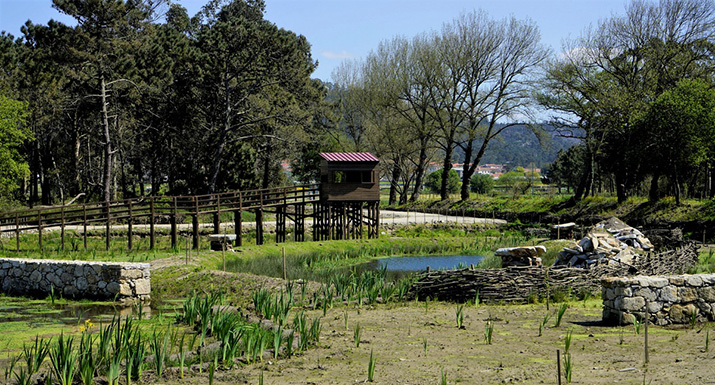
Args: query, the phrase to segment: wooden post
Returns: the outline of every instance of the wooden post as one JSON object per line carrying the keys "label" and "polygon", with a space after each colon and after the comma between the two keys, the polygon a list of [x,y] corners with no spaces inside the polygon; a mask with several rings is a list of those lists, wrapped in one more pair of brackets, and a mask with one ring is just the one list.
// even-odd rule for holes
{"label": "wooden post", "polygon": [[128,202],[128,214],[129,216],[127,225],[128,245],[128,250],[132,251],[133,247],[133,216],[132,203],[131,198]]}
{"label": "wooden post", "polygon": [[65,248],[65,206],[62,206],[61,209],[61,248],[64,252]]}
{"label": "wooden post", "polygon": [[560,354],[560,350],[557,349],[557,376],[558,380],[556,384],[561,385],[561,371]]}
{"label": "wooden post", "polygon": [[83,204],[83,237],[84,249],[86,252],[87,248],[87,219],[86,208],[86,204]]}
{"label": "wooden post", "polygon": [[110,208],[110,202],[106,202],[106,229],[105,233],[106,237],[106,250],[108,251],[110,248],[110,233],[111,229],[110,224],[111,215]]}
{"label": "wooden post", "polygon": [[282,259],[283,273],[283,277],[284,281],[287,280],[286,263],[286,256],[285,247],[282,247]]}
{"label": "wooden post", "polygon": [[262,245],[264,240],[263,237],[263,211],[261,207],[260,209],[256,210],[256,244],[258,245]]}
{"label": "wooden post", "polygon": [[19,226],[19,215],[16,211],[15,216],[15,227],[16,247],[16,251],[19,252],[20,250],[20,242],[19,233],[20,235]]}
{"label": "wooden post", "polygon": [[153,250],[155,246],[155,228],[154,223],[155,215],[154,196],[150,197],[150,250]]}
{"label": "wooden post", "polygon": [[242,211],[240,210],[238,211],[234,211],[234,223],[236,239],[235,242],[235,246],[240,247],[242,246]]}
{"label": "wooden post", "polygon": [[216,214],[215,212],[213,216],[214,234],[220,234],[220,215],[221,211],[220,200],[220,196],[217,196],[217,209]]}
{"label": "wooden post", "polygon": [[42,250],[43,250],[42,236],[42,223],[41,210],[38,209],[38,221],[37,219],[38,225],[38,239],[39,249]]}
{"label": "wooden post", "polygon": [[646,366],[647,366],[649,362],[648,341],[648,325],[649,321],[647,301],[646,301],[644,327],[645,325],[644,336],[644,362]]}
{"label": "wooden post", "polygon": [[175,250],[177,249],[177,208],[176,197],[172,197],[172,210],[170,219],[171,233],[171,248]]}
{"label": "wooden post", "polygon": [[194,199],[195,212],[192,218],[192,227],[193,245],[193,249],[199,250],[199,218],[198,197],[195,196]]}

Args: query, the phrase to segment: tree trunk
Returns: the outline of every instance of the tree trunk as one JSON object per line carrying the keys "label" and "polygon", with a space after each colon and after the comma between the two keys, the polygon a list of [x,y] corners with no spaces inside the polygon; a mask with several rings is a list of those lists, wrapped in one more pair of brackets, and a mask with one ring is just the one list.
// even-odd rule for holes
{"label": "tree trunk", "polygon": [[208,192],[213,194],[215,191],[217,180],[221,165],[223,153],[225,151],[226,141],[226,137],[231,128],[231,109],[230,86],[228,76],[224,76],[224,108],[223,127],[220,128],[220,131],[213,163],[211,168],[209,181]]}
{"label": "tree trunk", "polygon": [[113,152],[108,118],[106,85],[103,73],[100,78],[101,84],[100,94],[102,106],[102,120],[104,132],[105,146],[104,179],[104,201],[108,203],[111,199],[112,177],[112,162]]}
{"label": "tree trunk", "polygon": [[390,188],[388,204],[393,206],[397,200],[397,190],[399,179],[401,176],[401,169],[397,161],[394,161],[392,171],[391,173]]}
{"label": "tree trunk", "polygon": [[427,147],[425,141],[425,139],[421,139],[421,146],[420,151],[419,158],[416,171],[415,183],[412,195],[410,199],[411,202],[414,202],[418,200],[422,186],[426,167],[427,167]]}
{"label": "tree trunk", "polygon": [[268,189],[270,182],[270,160],[272,151],[272,147],[269,142],[265,147],[264,153],[263,170],[262,185],[260,186],[264,189]]}
{"label": "tree trunk", "polygon": [[469,140],[466,147],[465,152],[464,163],[462,177],[462,183],[460,191],[460,197],[463,202],[469,199],[469,181],[471,177],[471,173],[469,171],[470,167],[469,166],[472,155],[473,147],[473,141]]}
{"label": "tree trunk", "polygon": [[657,202],[659,199],[659,191],[658,184],[660,176],[660,173],[654,173],[652,176],[649,192],[649,201],[652,202]]}
{"label": "tree trunk", "polygon": [[449,197],[447,187],[449,176],[449,172],[452,168],[452,164],[451,164],[453,148],[450,143],[446,148],[445,155],[443,163],[442,177],[440,189],[440,200],[447,200]]}

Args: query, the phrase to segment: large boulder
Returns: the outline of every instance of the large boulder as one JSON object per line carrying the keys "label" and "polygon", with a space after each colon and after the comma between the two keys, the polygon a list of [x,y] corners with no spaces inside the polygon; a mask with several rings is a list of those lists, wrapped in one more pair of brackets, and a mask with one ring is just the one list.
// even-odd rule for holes
{"label": "large boulder", "polygon": [[501,257],[502,261],[502,267],[515,266],[542,266],[542,261],[540,256],[546,252],[546,247],[538,245],[540,246],[527,246],[523,247],[501,248],[495,251],[495,255]]}

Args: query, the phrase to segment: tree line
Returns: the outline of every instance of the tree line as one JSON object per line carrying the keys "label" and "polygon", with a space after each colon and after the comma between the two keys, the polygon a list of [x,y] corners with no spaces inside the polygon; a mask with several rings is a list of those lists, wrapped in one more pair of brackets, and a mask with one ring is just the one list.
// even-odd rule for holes
{"label": "tree line", "polygon": [[715,32],[715,6],[708,0],[631,1],[623,15],[615,15],[584,31],[578,38],[567,41],[565,53],[556,56],[540,42],[539,28],[530,19],[495,19],[480,11],[464,13],[438,30],[384,41],[363,59],[345,62],[333,72],[333,84],[310,78],[317,64],[305,37],[279,27],[264,18],[265,4],[262,0],[212,0],[191,18],[183,7],[165,0],[53,0],[53,7],[77,20],[73,27],[51,20],[47,25],[25,24],[20,38],[0,34],[0,126],[9,140],[2,143],[0,162],[14,162],[0,172],[1,196],[32,204],[64,202],[82,194],[86,200],[106,200],[150,194],[195,194],[287,184],[280,161],[290,160],[295,181],[316,181],[320,151],[371,151],[381,159],[383,177],[390,182],[390,203],[402,203],[419,198],[430,162],[441,162],[440,196],[447,200],[451,166],[457,158],[465,163],[460,190],[461,199],[468,199],[470,182],[484,156],[512,127],[525,126],[545,143],[555,134],[578,140],[579,145],[561,151],[546,173],[551,182],[572,186],[577,200],[605,188],[615,191],[620,201],[645,192],[654,200],[662,196],[712,196],[711,181],[715,151],[713,75]]}

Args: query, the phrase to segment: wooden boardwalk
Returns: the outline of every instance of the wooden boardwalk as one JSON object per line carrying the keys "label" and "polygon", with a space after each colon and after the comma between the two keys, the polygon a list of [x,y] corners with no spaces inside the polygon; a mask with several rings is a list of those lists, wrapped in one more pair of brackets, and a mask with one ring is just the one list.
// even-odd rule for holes
{"label": "wooden boardwalk", "polygon": [[[378,202],[320,202],[320,184],[304,185],[193,196],[150,196],[117,201],[48,207],[0,213],[0,233],[15,232],[16,250],[20,250],[20,233],[30,231],[37,231],[39,248],[43,249],[43,232],[49,229],[60,232],[60,245],[64,250],[66,227],[82,227],[83,247],[87,248],[87,226],[105,226],[106,249],[110,248],[112,226],[125,226],[127,231],[127,248],[133,250],[133,226],[138,223],[147,223],[149,227],[150,250],[155,248],[155,224],[158,218],[168,219],[170,225],[171,247],[177,248],[177,222],[191,216],[193,249],[198,249],[200,244],[199,231],[199,215],[213,215],[214,233],[219,234],[222,213],[233,213],[237,247],[242,245],[242,225],[241,212],[252,211],[256,213],[256,244],[263,244],[263,214],[267,212],[276,214],[276,242],[286,242],[288,218],[294,224],[294,241],[305,241],[305,218],[313,217],[313,240],[342,239],[362,237],[364,224],[368,228],[367,235],[371,238],[378,236],[379,217]],[[312,210],[306,210],[307,205],[312,205]],[[363,208],[368,214],[363,216]]]}

